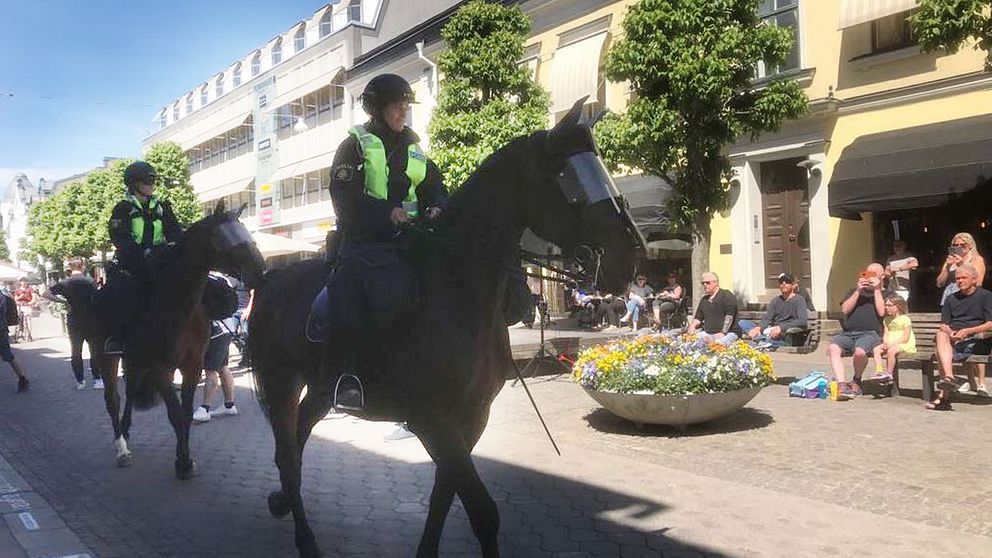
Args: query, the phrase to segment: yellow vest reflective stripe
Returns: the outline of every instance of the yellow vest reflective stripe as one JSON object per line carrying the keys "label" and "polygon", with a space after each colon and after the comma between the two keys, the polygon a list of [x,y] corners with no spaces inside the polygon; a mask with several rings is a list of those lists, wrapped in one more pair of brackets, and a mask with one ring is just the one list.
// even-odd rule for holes
{"label": "yellow vest reflective stripe", "polygon": [[[388,199],[388,187],[389,169],[384,145],[379,137],[367,131],[364,126],[358,125],[349,129],[349,134],[353,135],[358,141],[360,151],[364,159],[364,185],[366,193],[371,197],[383,200]],[[404,200],[406,206],[415,208],[417,201],[416,189],[424,180],[427,172],[426,157],[418,144],[410,144],[408,148],[407,164],[405,172],[410,181],[410,187]],[[414,217],[418,214],[416,209],[406,212]]]}
{"label": "yellow vest reflective stripe", "polygon": [[[145,224],[144,213],[144,208],[139,200],[133,194],[128,194],[125,198],[132,206],[129,214],[131,222],[131,227],[132,235],[136,243],[141,245],[144,237]],[[152,245],[155,246],[165,244],[165,238],[162,220],[163,210],[160,202],[154,195],[149,200],[148,205],[148,209],[153,218],[152,223],[153,228]]]}

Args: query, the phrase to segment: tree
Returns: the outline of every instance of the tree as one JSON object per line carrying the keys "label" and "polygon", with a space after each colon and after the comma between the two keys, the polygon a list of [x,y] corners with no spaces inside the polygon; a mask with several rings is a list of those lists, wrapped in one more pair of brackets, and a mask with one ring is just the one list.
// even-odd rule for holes
{"label": "tree", "polygon": [[709,268],[710,220],[714,212],[726,208],[729,197],[723,181],[729,179],[730,163],[723,149],[743,136],[755,137],[762,132],[775,130],[783,120],[800,116],[806,111],[807,97],[797,82],[785,79],[755,80],[755,67],[760,60],[771,66],[783,62],[793,43],[788,30],[765,24],[757,17],[758,0],[643,0],[630,8],[623,22],[624,34],[608,52],[605,67],[609,80],[629,82],[634,95],[624,115],[608,115],[596,128],[597,140],[611,170],[634,168],[652,175],[666,177],[674,189],[667,205],[675,227],[690,231],[693,237],[692,272],[696,280]]}
{"label": "tree", "polygon": [[160,142],[151,146],[145,156],[145,161],[152,165],[156,170],[159,182],[157,192],[161,198],[170,202],[178,220],[184,225],[188,225],[200,218],[202,214],[201,207],[193,191],[190,181],[189,160],[179,145],[173,142]]}
{"label": "tree", "polygon": [[439,58],[438,65],[443,77],[436,107],[429,126],[432,158],[444,174],[449,190],[457,190],[488,155],[514,138],[547,127],[549,96],[534,81],[526,68],[516,65],[523,55],[523,43],[530,28],[530,20],[519,7],[502,5],[476,0],[458,10],[442,30],[442,35],[449,48]]}
{"label": "tree", "polygon": [[10,251],[6,241],[6,234],[4,229],[0,228],[0,260],[6,261],[10,261]]}
{"label": "tree", "polygon": [[918,9],[910,18],[914,35],[927,52],[946,50],[953,53],[957,51],[971,39],[976,39],[975,48],[986,52],[985,71],[992,71],[992,0],[920,0]]}

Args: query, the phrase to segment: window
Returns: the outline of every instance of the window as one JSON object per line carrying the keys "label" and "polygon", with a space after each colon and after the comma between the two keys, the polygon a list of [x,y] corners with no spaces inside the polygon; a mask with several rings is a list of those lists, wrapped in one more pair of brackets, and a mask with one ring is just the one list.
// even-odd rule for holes
{"label": "window", "polygon": [[167,125],[167,111],[164,107],[159,114],[159,121],[160,129],[164,129]]}
{"label": "window", "polygon": [[208,89],[208,84],[202,84],[200,91],[200,107],[205,106],[209,103]]}
{"label": "window", "polygon": [[194,109],[193,106],[193,93],[191,92],[186,96],[185,105],[186,114],[192,113]]}
{"label": "window", "polygon": [[215,98],[221,97],[224,93],[224,88],[223,75],[221,74],[216,78],[215,83]]}
{"label": "window", "polygon": [[332,8],[328,8],[325,12],[321,19],[319,23],[319,37],[322,38],[332,33]]}
{"label": "window", "polygon": [[260,72],[261,62],[261,55],[260,51],[256,51],[253,56],[251,60],[251,73],[252,77],[258,76]]}
{"label": "window", "polygon": [[273,66],[281,62],[282,58],[282,39],[279,37],[273,45],[271,51],[271,62]]}
{"label": "window", "polygon": [[232,87],[236,88],[241,85],[241,62],[238,62],[234,67],[232,73]]}
{"label": "window", "polygon": [[757,77],[761,78],[792,70],[798,69],[800,65],[799,23],[798,16],[798,0],[761,0],[758,12],[764,23],[788,29],[792,32],[793,42],[792,48],[781,64],[768,66],[763,62],[759,62],[757,66]]}
{"label": "window", "polygon": [[320,172],[311,172],[306,175],[306,195],[305,204],[314,204],[319,202],[320,194],[322,187],[320,180]]}
{"label": "window", "polygon": [[361,22],[362,20],[362,11],[361,0],[350,0],[350,4],[347,9],[348,21]]}
{"label": "window", "polygon": [[306,46],[305,25],[300,25],[294,37],[294,52],[299,52],[303,50]]}
{"label": "window", "polygon": [[318,93],[314,92],[306,95],[303,100],[304,116],[306,124],[311,127],[315,126],[316,124],[318,97]]}
{"label": "window", "polygon": [[[344,85],[337,81],[329,86],[330,90],[331,106],[331,114],[333,119],[338,119],[342,117],[345,98],[344,97]],[[413,111],[408,111],[409,113]]]}
{"label": "window", "polygon": [[330,200],[330,192],[329,188],[331,173],[330,167],[319,170],[320,174],[321,185],[320,192],[320,201],[326,201]]}
{"label": "window", "polygon": [[172,118],[173,122],[178,121],[180,117],[180,108],[179,101],[175,101],[173,105],[172,110]]}
{"label": "window", "polygon": [[871,54],[878,54],[909,47],[918,43],[913,35],[911,26],[908,18],[912,15],[914,11],[909,11],[891,15],[871,22]]}

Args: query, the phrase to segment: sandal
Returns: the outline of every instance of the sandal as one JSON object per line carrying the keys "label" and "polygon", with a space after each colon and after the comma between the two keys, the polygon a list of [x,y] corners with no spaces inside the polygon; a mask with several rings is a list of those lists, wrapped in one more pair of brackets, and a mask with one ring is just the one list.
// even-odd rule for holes
{"label": "sandal", "polygon": [[951,411],[951,405],[949,400],[942,397],[942,396],[937,398],[932,401],[925,404],[925,408],[928,410],[941,411]]}
{"label": "sandal", "polygon": [[953,390],[957,390],[959,386],[953,378],[949,377],[942,377],[937,383],[937,387],[941,389]]}

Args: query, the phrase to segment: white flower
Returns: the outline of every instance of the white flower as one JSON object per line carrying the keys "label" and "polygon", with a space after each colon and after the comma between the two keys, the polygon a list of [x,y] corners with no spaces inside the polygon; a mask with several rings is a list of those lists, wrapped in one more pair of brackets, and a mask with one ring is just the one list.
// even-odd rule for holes
{"label": "white flower", "polygon": [[659,375],[661,370],[658,366],[653,364],[642,371],[645,376],[655,377]]}

